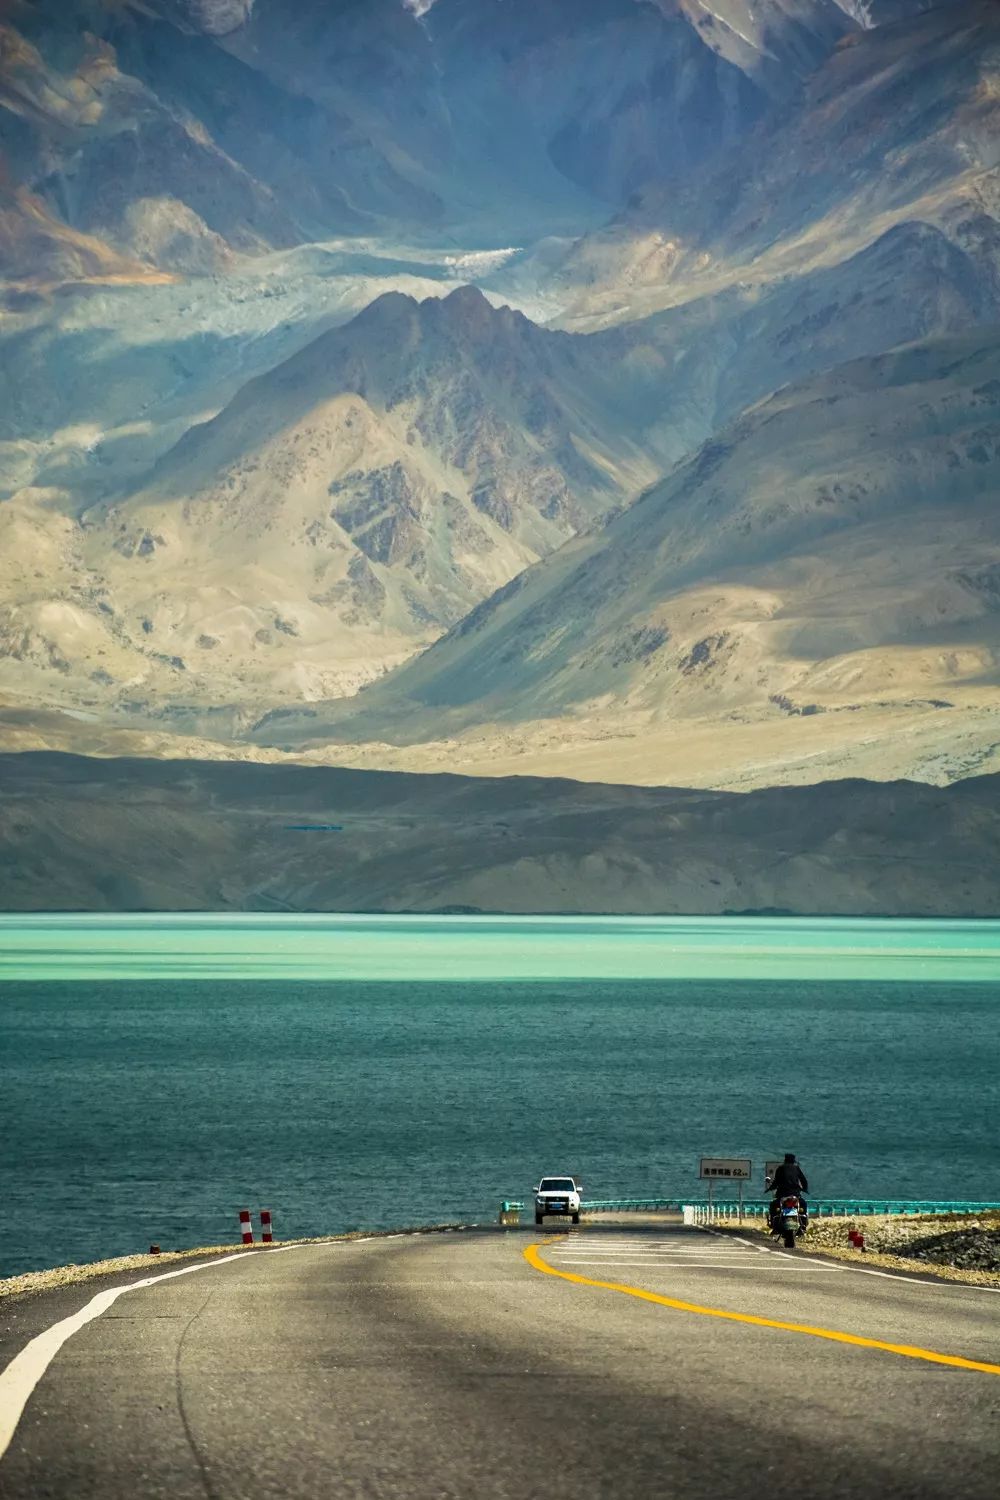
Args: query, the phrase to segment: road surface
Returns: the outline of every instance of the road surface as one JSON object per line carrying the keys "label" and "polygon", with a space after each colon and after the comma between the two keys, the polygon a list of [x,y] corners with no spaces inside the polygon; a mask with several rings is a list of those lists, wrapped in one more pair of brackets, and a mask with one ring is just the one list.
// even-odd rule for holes
{"label": "road surface", "polygon": [[[585,1225],[570,1232],[524,1230],[422,1235],[251,1253],[126,1292],[63,1343],[30,1396],[0,1466],[2,1500],[100,1496],[104,1500],[251,1500],[287,1496],[411,1500],[433,1497],[713,1497],[898,1497],[996,1498],[1000,1435],[1000,1294],[922,1279],[872,1274],[691,1229]],[[88,1306],[101,1284],[90,1283],[15,1302],[0,1318],[0,1364],[5,1365],[44,1329]],[[0,1404],[11,1399],[9,1374],[0,1378]]]}

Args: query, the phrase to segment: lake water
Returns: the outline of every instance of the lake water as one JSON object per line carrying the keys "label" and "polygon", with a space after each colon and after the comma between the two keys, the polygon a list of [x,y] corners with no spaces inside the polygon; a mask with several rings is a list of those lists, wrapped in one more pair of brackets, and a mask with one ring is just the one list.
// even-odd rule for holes
{"label": "lake water", "polygon": [[0,1274],[136,1250],[235,1240],[238,1208],[272,1208],[278,1233],[287,1236],[453,1219],[493,1219],[501,1196],[524,1194],[541,1172],[576,1171],[593,1197],[695,1193],[698,1154],[751,1155],[758,1185],[764,1159],[796,1149],[818,1194],[1000,1199],[1000,923],[646,919],[312,918],[259,917],[0,918],[0,1056],[3,1073],[3,1228]]}

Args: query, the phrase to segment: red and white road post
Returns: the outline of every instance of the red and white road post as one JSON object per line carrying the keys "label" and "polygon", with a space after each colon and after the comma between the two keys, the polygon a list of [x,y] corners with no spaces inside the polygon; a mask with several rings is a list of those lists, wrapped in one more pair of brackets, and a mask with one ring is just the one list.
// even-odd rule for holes
{"label": "red and white road post", "polygon": [[239,1211],[239,1219],[243,1245],[253,1245],[254,1241],[253,1228],[249,1209],[243,1209]]}
{"label": "red and white road post", "polygon": [[272,1215],[270,1210],[261,1210],[260,1214],[261,1228],[261,1238],[263,1243],[273,1243],[272,1224]]}

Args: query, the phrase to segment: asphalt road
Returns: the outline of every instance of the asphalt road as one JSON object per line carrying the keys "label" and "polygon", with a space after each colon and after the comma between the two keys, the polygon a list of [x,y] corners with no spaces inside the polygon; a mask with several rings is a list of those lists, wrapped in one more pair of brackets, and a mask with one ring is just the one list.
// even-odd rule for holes
{"label": "asphalt road", "polygon": [[[253,1254],[127,1293],[65,1342],[31,1396],[0,1468],[3,1500],[79,1497],[255,1500],[259,1497],[602,1497],[810,1497],[997,1498],[1000,1451],[1000,1293],[863,1272],[688,1230],[586,1226],[558,1236],[530,1230],[399,1237]],[[3,1365],[38,1331],[88,1303],[100,1286],[91,1284],[21,1301],[5,1314],[0,1350]],[[994,1366],[996,1373],[928,1359],[935,1353]],[[830,1333],[912,1348],[910,1354],[832,1338]],[[590,1284],[595,1279],[652,1293],[655,1301]]]}

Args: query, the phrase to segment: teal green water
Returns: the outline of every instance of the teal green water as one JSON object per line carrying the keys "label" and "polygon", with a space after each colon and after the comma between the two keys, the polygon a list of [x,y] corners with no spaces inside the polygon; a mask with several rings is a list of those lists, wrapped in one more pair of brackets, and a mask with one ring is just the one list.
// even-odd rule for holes
{"label": "teal green water", "polygon": [[624,978],[941,980],[947,982],[1000,981],[1000,921],[945,921],[731,918],[562,918],[249,915],[139,916],[0,916],[0,979],[101,978],[377,980],[417,979],[466,981]]}
{"label": "teal green water", "polygon": [[698,1155],[750,1155],[758,1187],[763,1161],[790,1148],[801,1154],[816,1194],[1000,1199],[1000,923],[959,923],[331,918],[57,918],[0,921],[0,1050],[4,1111],[0,1274],[133,1250],[235,1240],[237,1209],[271,1207],[283,1236],[449,1219],[491,1219],[502,1196],[522,1196],[542,1172],[577,1172],[591,1197],[696,1195]]}

